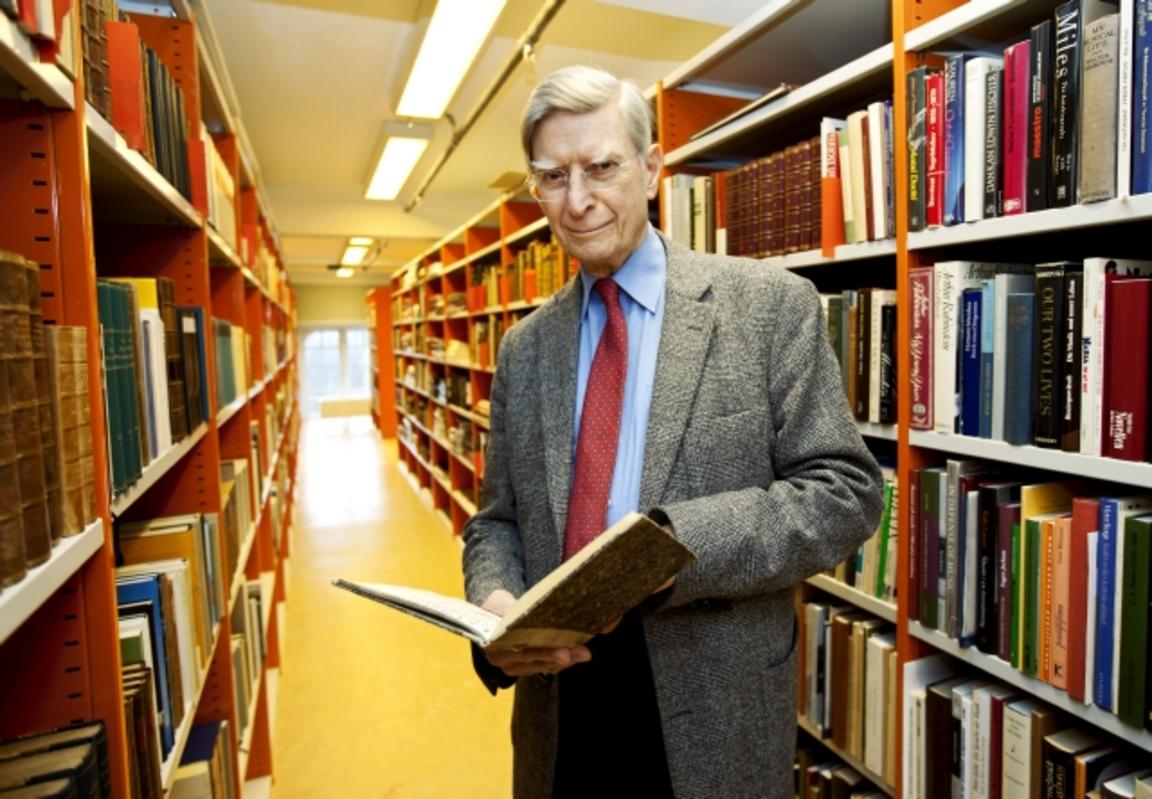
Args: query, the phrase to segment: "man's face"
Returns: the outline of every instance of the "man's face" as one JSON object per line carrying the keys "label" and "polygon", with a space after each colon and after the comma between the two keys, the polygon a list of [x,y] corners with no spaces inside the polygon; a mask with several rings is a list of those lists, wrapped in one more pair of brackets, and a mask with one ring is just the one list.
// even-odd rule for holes
{"label": "man's face", "polygon": [[[625,119],[616,102],[609,102],[598,110],[586,113],[555,112],[537,125],[532,140],[532,161],[534,169],[568,170],[567,187],[556,198],[542,197],[540,202],[553,232],[569,255],[578,259],[587,272],[598,277],[612,275],[644,240],[648,218],[648,200],[656,196],[662,158],[658,145],[653,145],[644,153],[636,153],[627,133]],[[599,165],[617,163],[610,180],[599,186],[588,179],[587,173],[598,176]]]}

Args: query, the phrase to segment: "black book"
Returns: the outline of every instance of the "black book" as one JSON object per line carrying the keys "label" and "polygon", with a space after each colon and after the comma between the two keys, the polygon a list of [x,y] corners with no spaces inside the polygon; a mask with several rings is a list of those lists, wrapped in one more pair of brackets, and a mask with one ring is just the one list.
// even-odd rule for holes
{"label": "black book", "polygon": [[923,230],[926,226],[926,178],[925,129],[926,107],[925,80],[926,76],[938,70],[926,66],[922,66],[907,72],[907,100],[909,163],[908,189],[909,201],[909,231]]}
{"label": "black book", "polygon": [[1064,284],[1064,306],[1062,331],[1061,398],[1061,448],[1067,452],[1080,452],[1081,387],[1082,365],[1083,286],[1084,278],[1081,264],[1071,264],[1065,269]]}
{"label": "black book", "polygon": [[1032,27],[1030,41],[1030,65],[1029,142],[1027,168],[1027,211],[1042,210],[1049,206],[1048,179],[1049,175],[1050,121],[1049,97],[1051,78],[1052,50],[1052,20],[1045,20]]}
{"label": "black book", "polygon": [[1061,335],[1064,306],[1064,278],[1066,261],[1037,265],[1036,270],[1032,384],[1033,444],[1040,447],[1059,448],[1061,444],[1062,394],[1060,379],[1063,350]]}
{"label": "black book", "polygon": [[983,218],[994,218],[1002,214],[1002,172],[1001,149],[1001,100],[1003,76],[1003,68],[993,68],[988,71],[986,78],[984,157],[984,184],[983,189],[984,203]]}
{"label": "black book", "polygon": [[860,288],[858,294],[856,325],[856,368],[855,375],[856,385],[855,408],[855,419],[867,423],[869,416],[869,387],[871,340],[871,318],[872,288]]}
{"label": "black book", "polygon": [[0,0],[0,11],[2,11],[8,16],[13,19],[18,19],[18,6],[16,0]]}
{"label": "black book", "polygon": [[886,304],[881,307],[881,326],[882,334],[881,345],[879,422],[883,424],[896,424],[897,404],[896,355],[897,320],[896,305]]}
{"label": "black book", "polygon": [[998,582],[1001,571],[999,544],[999,509],[1001,505],[1019,501],[1020,482],[984,482],[979,485],[979,510],[977,552],[977,602],[976,645],[979,650],[994,655],[998,652],[1000,617],[998,603]]}

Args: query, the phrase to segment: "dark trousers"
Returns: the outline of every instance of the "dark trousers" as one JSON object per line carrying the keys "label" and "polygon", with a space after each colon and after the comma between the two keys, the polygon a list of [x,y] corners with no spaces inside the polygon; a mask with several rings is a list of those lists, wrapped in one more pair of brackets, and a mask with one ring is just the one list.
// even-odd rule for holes
{"label": "dark trousers", "polygon": [[630,613],[612,633],[595,637],[590,643],[592,661],[567,669],[559,674],[559,739],[553,799],[598,799],[625,795],[625,786],[643,786],[637,795],[634,788],[629,794],[660,799],[673,797],[651,670],[639,616]]}

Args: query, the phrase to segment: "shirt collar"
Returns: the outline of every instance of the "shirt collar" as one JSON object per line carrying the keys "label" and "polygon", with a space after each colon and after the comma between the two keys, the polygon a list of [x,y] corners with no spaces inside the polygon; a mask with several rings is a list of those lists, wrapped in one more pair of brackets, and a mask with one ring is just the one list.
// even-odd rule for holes
{"label": "shirt collar", "polygon": [[[647,229],[647,235],[640,245],[626,260],[613,276],[614,280],[629,297],[650,313],[655,313],[664,285],[667,266],[667,256],[663,243],[650,224]],[[582,318],[587,312],[590,295],[597,278],[580,269],[583,293]]]}

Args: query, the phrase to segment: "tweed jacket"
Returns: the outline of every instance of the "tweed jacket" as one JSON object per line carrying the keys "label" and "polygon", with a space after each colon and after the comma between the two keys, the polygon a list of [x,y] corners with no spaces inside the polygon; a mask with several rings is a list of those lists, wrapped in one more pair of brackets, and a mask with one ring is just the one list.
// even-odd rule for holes
{"label": "tweed jacket", "polygon": [[[801,580],[846,558],[875,529],[882,509],[882,481],[877,464],[864,445],[851,418],[815,289],[809,281],[753,260],[698,254],[663,238],[668,257],[665,305],[642,472],[640,510],[666,514],[677,536],[698,555],[698,561],[681,573],[668,599],[643,620],[673,788],[678,799],[791,796],[796,713],[796,637],[792,588]],[[506,332],[491,392],[491,428],[481,509],[464,529],[466,590],[469,600],[479,604],[501,587],[517,596],[560,564],[570,483],[581,304],[579,281],[571,281],[547,303]],[[557,691],[554,679],[536,676],[517,681],[512,725],[515,797],[532,799],[551,795],[557,738]]]}

